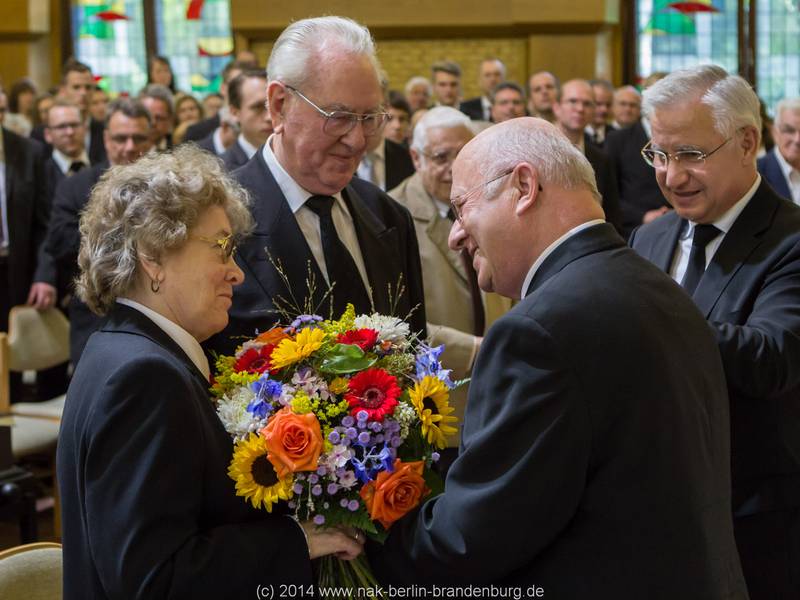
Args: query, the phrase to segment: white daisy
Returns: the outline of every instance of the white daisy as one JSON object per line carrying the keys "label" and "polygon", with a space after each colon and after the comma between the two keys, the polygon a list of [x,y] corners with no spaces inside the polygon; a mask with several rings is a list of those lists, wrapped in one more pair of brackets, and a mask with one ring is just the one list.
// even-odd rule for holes
{"label": "white daisy", "polygon": [[360,329],[365,328],[372,329],[378,331],[378,337],[380,340],[387,341],[400,345],[405,343],[410,333],[409,325],[397,317],[387,316],[375,313],[371,315],[361,315],[355,318],[355,326]]}

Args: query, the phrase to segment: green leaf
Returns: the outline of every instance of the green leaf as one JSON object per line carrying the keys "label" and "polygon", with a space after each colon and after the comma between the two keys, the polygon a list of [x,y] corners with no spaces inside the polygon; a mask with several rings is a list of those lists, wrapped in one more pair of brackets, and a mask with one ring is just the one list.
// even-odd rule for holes
{"label": "green leaf", "polygon": [[326,353],[319,368],[322,372],[334,374],[345,374],[364,370],[370,367],[377,362],[377,357],[368,357],[361,348],[356,345],[350,344],[336,344]]}

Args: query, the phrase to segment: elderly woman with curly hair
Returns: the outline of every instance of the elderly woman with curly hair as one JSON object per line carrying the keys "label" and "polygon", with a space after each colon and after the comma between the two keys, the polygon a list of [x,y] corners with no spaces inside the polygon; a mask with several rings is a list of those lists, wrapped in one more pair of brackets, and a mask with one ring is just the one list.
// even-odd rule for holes
{"label": "elderly woman with curly hair", "polygon": [[58,447],[58,478],[63,498],[64,598],[251,598],[258,586],[312,583],[310,559],[332,553],[351,559],[360,553],[362,545],[340,530],[317,531],[311,523],[298,524],[286,515],[255,510],[235,494],[233,481],[226,474],[233,447],[208,397],[209,365],[199,343],[226,326],[233,288],[241,283],[244,275],[232,258],[235,241],[252,227],[244,191],[224,174],[218,160],[191,147],[142,158],[134,164],[111,168],[98,183],[82,217],[77,294],[98,314],[106,315],[106,323],[91,336],[68,391]]}

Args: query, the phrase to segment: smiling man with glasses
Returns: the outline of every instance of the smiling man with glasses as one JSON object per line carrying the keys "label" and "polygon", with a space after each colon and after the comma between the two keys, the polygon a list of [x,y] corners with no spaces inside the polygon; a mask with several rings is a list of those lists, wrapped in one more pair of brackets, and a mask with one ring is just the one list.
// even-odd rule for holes
{"label": "smiling man with glasses", "polygon": [[731,416],[731,453],[734,531],[751,600],[794,598],[800,594],[800,434],[800,240],[800,207],[778,196],[755,170],[761,127],[758,99],[748,82],[713,65],[673,72],[644,92],[644,108],[652,127],[652,140],[641,150],[645,161],[654,167],[654,177],[674,211],[635,231],[630,240],[634,249],[669,273],[690,294],[715,333],[727,379]]}
{"label": "smiling man with glasses", "polygon": [[[381,87],[380,68],[369,30],[351,20],[338,17],[321,17],[294,22],[278,37],[268,62],[267,103],[274,130],[265,145],[233,176],[250,191],[253,201],[251,209],[256,223],[255,233],[241,244],[236,260],[248,275],[243,285],[235,289],[228,328],[207,342],[205,347],[230,354],[239,342],[235,336],[250,336],[280,319],[276,308],[301,309],[307,299],[319,314],[340,314],[350,302],[359,313],[376,311],[403,317],[411,313],[411,330],[425,332],[425,316],[418,248],[410,215],[377,187],[353,176],[370,143],[380,136],[388,119]],[[313,290],[308,286],[309,272],[314,282]],[[403,289],[398,295],[397,285],[401,278]]]}

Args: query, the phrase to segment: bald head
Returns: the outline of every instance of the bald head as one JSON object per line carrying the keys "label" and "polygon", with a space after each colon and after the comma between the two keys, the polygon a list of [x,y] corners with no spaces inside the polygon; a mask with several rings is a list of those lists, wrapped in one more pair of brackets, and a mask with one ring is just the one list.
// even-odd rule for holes
{"label": "bald head", "polygon": [[641,94],[632,86],[624,86],[615,90],[612,107],[612,111],[615,119],[620,126],[625,127],[631,126],[641,118],[641,107],[642,101]]}

